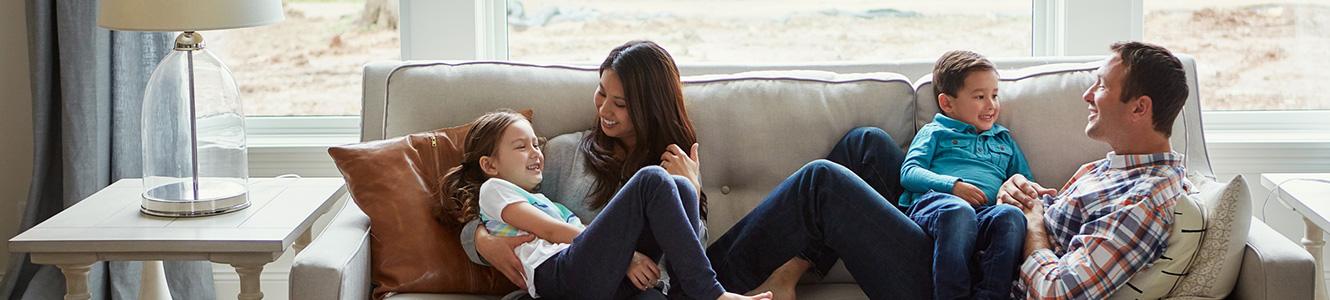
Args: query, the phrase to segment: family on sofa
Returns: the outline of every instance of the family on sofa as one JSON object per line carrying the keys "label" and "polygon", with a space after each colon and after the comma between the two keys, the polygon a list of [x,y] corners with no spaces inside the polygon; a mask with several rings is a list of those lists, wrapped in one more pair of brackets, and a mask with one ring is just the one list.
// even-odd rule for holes
{"label": "family on sofa", "polygon": [[[737,292],[761,298],[793,298],[794,286],[808,269],[823,275],[840,259],[866,294],[873,299],[1036,298],[1104,298],[1128,285],[1128,280],[1164,253],[1173,223],[1173,204],[1191,190],[1179,154],[1171,151],[1169,132],[1188,94],[1182,64],[1164,48],[1139,42],[1113,44],[1113,56],[1097,71],[1098,81],[1083,95],[1091,113],[1085,134],[1113,148],[1105,159],[1084,165],[1059,192],[1033,183],[1021,152],[1004,127],[994,124],[998,113],[996,67],[977,54],[957,51],[944,55],[934,67],[934,92],[943,111],[915,137],[908,153],[902,153],[888,134],[872,127],[849,131],[823,160],[812,161],[781,183],[765,200],[705,249],[706,195],[700,192],[701,152],[684,105],[678,71],[668,53],[654,43],[635,40],[615,49],[600,67],[600,85],[593,96],[598,124],[590,130],[554,137],[542,150],[522,115],[498,112],[485,118],[507,120],[485,130],[479,121],[467,136],[462,167],[480,171],[477,180],[448,186],[450,197],[471,222],[464,227],[461,240],[474,262],[492,264],[515,284],[543,297],[560,299],[691,298],[738,298]],[[592,220],[583,232],[578,218]],[[668,287],[658,283],[666,276],[674,278]]]}

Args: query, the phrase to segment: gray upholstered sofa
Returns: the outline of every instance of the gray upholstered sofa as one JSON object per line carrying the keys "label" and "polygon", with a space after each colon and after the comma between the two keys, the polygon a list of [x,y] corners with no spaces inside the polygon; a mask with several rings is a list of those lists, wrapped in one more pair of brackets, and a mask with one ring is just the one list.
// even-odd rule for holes
{"label": "gray upholstered sofa", "polygon": [[[865,63],[777,64],[681,64],[689,112],[697,130],[703,156],[703,181],[710,198],[710,231],[722,233],[762,200],[780,181],[806,163],[823,156],[843,133],[858,126],[877,126],[887,131],[904,149],[916,131],[938,111],[934,98],[928,95],[932,60]],[[468,123],[482,113],[499,108],[534,109],[536,134],[547,137],[584,130],[594,125],[593,93],[599,80],[594,67],[492,62],[448,62],[378,61],[365,66],[361,140],[368,141]],[[1087,139],[1083,133],[1087,112],[1080,94],[1094,82],[1092,71],[1104,57],[1003,58],[994,60],[1001,69],[1003,108],[999,123],[1009,128],[1029,159],[1035,178],[1044,186],[1060,188],[1080,164],[1104,157],[1108,145]],[[368,217],[354,205],[345,205],[324,231],[296,258],[290,275],[291,299],[368,299],[370,292]],[[1232,299],[1312,299],[1313,263],[1308,253],[1254,218],[1250,232],[1232,234],[1247,239]],[[1214,181],[1202,135],[1194,61],[1184,54],[1192,93],[1174,132],[1174,150],[1187,155],[1187,165],[1192,181]],[[830,274],[801,286],[800,299],[865,299],[841,265]],[[483,296],[400,294],[391,299],[493,299]]]}

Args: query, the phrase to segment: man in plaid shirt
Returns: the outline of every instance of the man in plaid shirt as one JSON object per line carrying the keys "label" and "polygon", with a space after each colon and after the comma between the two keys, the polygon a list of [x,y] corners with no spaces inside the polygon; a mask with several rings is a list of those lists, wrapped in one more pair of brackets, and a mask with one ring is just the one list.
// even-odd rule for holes
{"label": "man in plaid shirt", "polygon": [[1090,110],[1086,132],[1089,137],[1109,144],[1113,150],[1105,159],[1084,165],[1058,193],[1018,175],[1007,180],[998,191],[998,200],[1021,208],[1027,219],[1027,236],[1024,248],[1025,259],[1013,292],[1028,299],[1103,299],[1128,286],[1127,281],[1164,253],[1173,223],[1175,200],[1191,192],[1191,184],[1186,181],[1182,155],[1172,151],[1169,140],[1174,122],[1189,94],[1182,63],[1167,50],[1156,45],[1137,42],[1112,44],[1114,56],[1097,70],[1097,82],[1083,96]]}

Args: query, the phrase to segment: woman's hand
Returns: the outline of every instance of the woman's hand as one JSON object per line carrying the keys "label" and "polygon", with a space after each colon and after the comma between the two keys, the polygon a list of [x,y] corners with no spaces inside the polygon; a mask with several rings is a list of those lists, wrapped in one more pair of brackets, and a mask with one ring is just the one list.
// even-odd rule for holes
{"label": "woman's hand", "polygon": [[964,200],[971,205],[983,205],[987,204],[987,199],[985,194],[978,188],[970,183],[959,180],[953,185],[952,194]]}
{"label": "woman's hand", "polygon": [[512,282],[521,289],[527,289],[524,273],[524,268],[521,262],[514,253],[514,248],[524,243],[534,240],[535,235],[528,235],[509,237],[492,236],[484,226],[480,226],[476,231],[475,239],[476,251],[502,273]]}
{"label": "woman's hand", "polygon": [[685,154],[677,144],[672,144],[667,147],[666,152],[661,155],[661,165],[669,174],[682,176],[687,178],[693,183],[694,187],[700,195],[702,189],[700,175],[700,160],[698,151],[699,145],[695,142],[692,146],[692,150]]}
{"label": "woman's hand", "polygon": [[634,251],[632,259],[628,268],[626,276],[630,279],[639,290],[644,290],[653,287],[658,283],[660,276],[660,272],[655,262],[648,257],[641,253]]}

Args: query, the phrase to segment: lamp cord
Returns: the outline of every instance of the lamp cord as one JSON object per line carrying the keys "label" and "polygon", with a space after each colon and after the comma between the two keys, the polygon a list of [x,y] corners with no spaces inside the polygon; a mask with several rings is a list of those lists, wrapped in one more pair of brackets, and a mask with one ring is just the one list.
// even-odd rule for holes
{"label": "lamp cord", "polygon": [[[1261,220],[1266,222],[1266,210],[1271,196],[1274,194],[1286,183],[1294,181],[1306,181],[1330,184],[1330,180],[1315,178],[1290,178],[1292,179],[1287,179],[1279,183],[1267,193],[1262,205],[1261,212]],[[1289,205],[1281,198],[1279,198],[1280,205],[1292,210],[1293,208]]]}

